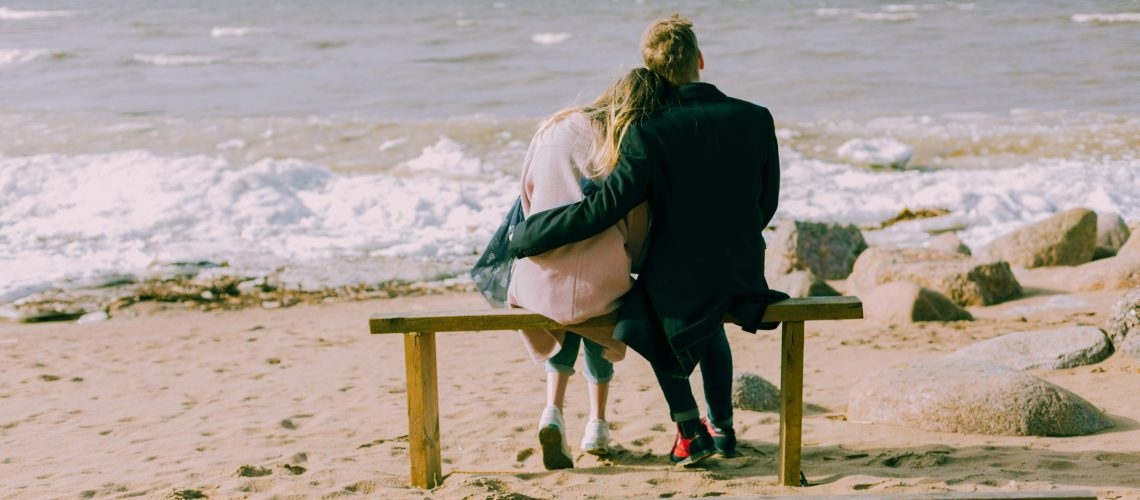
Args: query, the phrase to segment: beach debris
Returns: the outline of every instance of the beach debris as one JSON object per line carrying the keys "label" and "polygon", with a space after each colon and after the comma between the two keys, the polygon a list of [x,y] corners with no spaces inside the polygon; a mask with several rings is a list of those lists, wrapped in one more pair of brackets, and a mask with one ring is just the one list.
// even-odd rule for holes
{"label": "beach debris", "polygon": [[992,305],[1020,296],[1023,290],[1005,261],[985,261],[955,253],[923,248],[890,248],[876,247],[863,252],[856,261],[848,282],[855,293],[865,293],[882,284],[897,281],[909,281],[938,292],[959,306],[982,305]]}
{"label": "beach debris", "polygon": [[294,475],[299,475],[304,474],[307,470],[306,468],[301,466],[288,464],[284,464],[280,466],[290,473]]}
{"label": "beach debris", "polygon": [[1097,226],[1096,247],[1094,251],[1094,260],[1115,256],[1120,249],[1129,239],[1130,231],[1128,226],[1120,215],[1115,213],[1097,213]]}
{"label": "beach debris", "polygon": [[808,271],[795,271],[791,273],[776,277],[770,281],[770,288],[782,291],[795,298],[826,296],[837,296],[841,295],[823,279]]}
{"label": "beach debris", "polygon": [[778,410],[780,390],[771,383],[756,374],[748,372],[737,372],[734,377],[732,385],[732,404],[734,408],[752,411],[768,412]]}
{"label": "beach debris", "polygon": [[894,138],[883,137],[868,139],[851,139],[841,145],[837,150],[837,154],[841,159],[856,165],[883,168],[905,169],[914,154],[914,149]]}
{"label": "beach debris", "polygon": [[1059,269],[1053,272],[1058,274],[1058,283],[1065,289],[1077,291],[1120,290],[1140,287],[1140,254],[1134,255],[1124,255],[1122,250],[1116,257],[1106,258],[1063,270]]}
{"label": "beach debris", "polygon": [[927,321],[951,321],[974,320],[971,314],[938,292],[908,281],[895,281],[875,287],[861,295],[864,305],[865,317],[870,320],[886,324],[903,324]]}
{"label": "beach debris", "polygon": [[912,362],[876,371],[864,377],[851,389],[847,414],[850,421],[899,425],[937,432],[1016,436],[1084,436],[1113,426],[1102,412],[1084,399],[1060,387],[1021,371],[995,364],[968,360],[943,358]]}
{"label": "beach debris", "polygon": [[1056,329],[1016,332],[969,345],[948,355],[947,358],[983,361],[1006,366],[1017,370],[1073,368],[1100,362],[1112,354],[1113,348],[1108,338],[1101,329],[1090,326],[1075,326]]}
{"label": "beach debris", "polygon": [[196,500],[207,499],[210,497],[198,490],[186,489],[184,490],[177,490],[173,491],[172,496],[175,500]]}
{"label": "beach debris", "polygon": [[933,249],[970,256],[972,253],[968,246],[964,244],[955,232],[946,232],[934,237],[927,243],[926,247]]}
{"label": "beach debris", "polygon": [[1128,337],[1140,337],[1140,286],[1126,293],[1112,305],[1106,327],[1106,333],[1113,344],[1119,347]]}
{"label": "beach debris", "polygon": [[272,470],[264,467],[247,465],[241,465],[236,474],[241,477],[260,477],[270,475],[272,474]]}
{"label": "beach debris", "polygon": [[884,229],[899,223],[903,222],[942,217],[951,214],[950,209],[940,208],[918,208],[914,210],[904,207],[899,213],[876,226],[867,229]]}
{"label": "beach debris", "polygon": [[799,270],[806,270],[826,279],[842,279],[848,276],[856,259],[868,247],[861,232],[855,225],[849,225],[795,221],[781,223],[767,250],[766,275],[777,276]]}
{"label": "beach debris", "polygon": [[1096,247],[1097,229],[1097,216],[1095,212],[1082,208],[1077,208],[1066,211],[1000,237],[990,243],[979,252],[979,256],[987,260],[1004,260],[1012,265],[1028,268],[1048,266],[1074,266],[1083,264],[1091,261]]}
{"label": "beach debris", "polygon": [[79,318],[78,317],[77,324],[88,324],[102,322],[109,320],[109,315],[104,311],[96,311],[89,313],[85,314]]}

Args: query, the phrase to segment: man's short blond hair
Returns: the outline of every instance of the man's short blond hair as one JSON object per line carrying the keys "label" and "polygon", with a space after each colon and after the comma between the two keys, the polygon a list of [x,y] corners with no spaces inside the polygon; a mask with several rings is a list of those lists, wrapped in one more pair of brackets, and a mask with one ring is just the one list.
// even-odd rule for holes
{"label": "man's short blond hair", "polygon": [[672,16],[654,21],[647,29],[641,38],[641,52],[646,66],[674,84],[690,83],[699,79],[699,63],[700,53],[695,35],[692,29],[692,21],[674,13]]}

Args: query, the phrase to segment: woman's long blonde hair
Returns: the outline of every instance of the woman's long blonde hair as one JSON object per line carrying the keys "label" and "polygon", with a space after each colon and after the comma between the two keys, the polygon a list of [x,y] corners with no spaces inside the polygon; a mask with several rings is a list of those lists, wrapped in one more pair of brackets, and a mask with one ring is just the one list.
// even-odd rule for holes
{"label": "woman's long blonde hair", "polygon": [[586,106],[567,108],[556,113],[544,121],[539,128],[539,134],[555,123],[575,113],[581,113],[587,117],[597,126],[600,133],[595,136],[585,174],[592,179],[604,178],[610,174],[616,165],[621,144],[629,127],[664,107],[669,82],[648,68],[640,67],[629,72],[608,88],[592,102]]}

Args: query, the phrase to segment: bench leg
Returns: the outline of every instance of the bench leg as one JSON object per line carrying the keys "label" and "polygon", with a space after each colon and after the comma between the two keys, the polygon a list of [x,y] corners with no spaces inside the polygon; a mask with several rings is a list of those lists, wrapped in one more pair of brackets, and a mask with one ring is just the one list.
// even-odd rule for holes
{"label": "bench leg", "polygon": [[416,333],[406,333],[404,338],[407,385],[408,413],[409,432],[408,436],[411,465],[411,485],[425,489],[431,489],[441,485],[442,479],[440,449],[436,345],[435,333]]}
{"label": "bench leg", "polygon": [[784,322],[782,331],[780,403],[779,484],[786,486],[799,486],[801,467],[801,444],[803,401],[802,396],[803,382],[804,322]]}

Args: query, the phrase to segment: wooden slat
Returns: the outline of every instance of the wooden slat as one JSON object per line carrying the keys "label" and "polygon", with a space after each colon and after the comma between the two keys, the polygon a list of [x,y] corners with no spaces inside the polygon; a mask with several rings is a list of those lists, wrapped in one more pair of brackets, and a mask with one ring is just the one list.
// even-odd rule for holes
{"label": "wooden slat", "polygon": [[[371,334],[403,333],[417,331],[437,332],[514,330],[523,329],[557,329],[579,327],[613,326],[617,314],[612,314],[592,319],[584,323],[567,327],[541,315],[519,308],[448,312],[424,312],[375,314],[369,320]],[[763,319],[768,322],[859,319],[863,317],[862,302],[856,297],[811,297],[790,299],[769,305]],[[740,323],[732,316],[724,318],[727,323]]]}
{"label": "wooden slat", "polygon": [[780,397],[779,484],[786,486],[800,486],[802,421],[803,405],[802,391],[803,385],[804,322],[783,322]]}
{"label": "wooden slat", "polygon": [[435,333],[410,333],[405,336],[405,361],[406,365],[409,433],[408,438],[411,463],[411,483],[415,486],[426,489],[433,489],[442,483],[442,470],[441,463]]}

